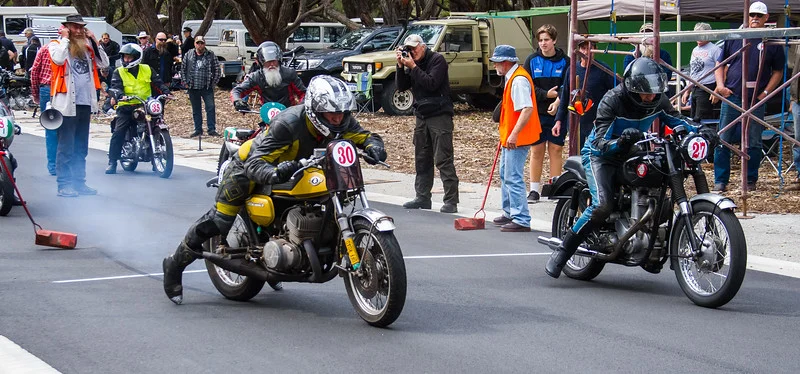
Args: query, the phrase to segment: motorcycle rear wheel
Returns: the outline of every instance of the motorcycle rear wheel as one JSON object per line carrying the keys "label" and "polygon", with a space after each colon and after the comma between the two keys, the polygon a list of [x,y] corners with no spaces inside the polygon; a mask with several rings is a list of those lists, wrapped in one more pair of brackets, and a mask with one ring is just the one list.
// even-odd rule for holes
{"label": "motorcycle rear wheel", "polygon": [[[13,206],[14,196],[14,189],[12,184],[5,170],[4,171],[1,164],[0,167],[0,216],[5,216],[9,213]],[[10,167],[11,163],[8,157],[3,156],[6,165]]]}
{"label": "motorcycle rear wheel", "polygon": [[[120,163],[124,171],[132,172],[135,171],[138,165],[138,156],[135,151],[131,151],[136,149],[135,140],[127,140],[123,143],[122,154],[122,158],[120,158]],[[125,149],[127,145],[128,150]]]}
{"label": "motorcycle rear wheel", "polygon": [[170,134],[167,130],[162,129],[153,133],[154,138],[155,137],[156,152],[153,152],[152,165],[153,163],[154,171],[160,178],[169,178],[173,170],[174,164],[173,146]]}
{"label": "motorcycle rear wheel", "polygon": [[402,312],[406,297],[407,286],[406,271],[402,253],[398,242],[393,232],[382,232],[375,230],[367,220],[359,219],[353,221],[354,243],[361,258],[361,267],[363,274],[361,278],[352,272],[347,272],[344,277],[345,286],[351,303],[361,318],[370,325],[378,327],[386,327],[395,321]]}
{"label": "motorcycle rear wheel", "polygon": [[[256,296],[264,286],[265,282],[261,281],[237,274],[221,268],[207,260],[206,263],[207,272],[215,288],[227,299],[238,301],[246,301]],[[240,213],[236,217],[227,237],[228,244],[232,247],[241,247],[257,244],[257,238],[247,218]],[[221,241],[220,236],[215,236],[204,243],[204,250],[211,251],[218,254],[218,246]]]}
{"label": "motorcycle rear wheel", "polygon": [[[564,274],[573,279],[588,281],[593,279],[598,276],[605,266],[605,262],[592,258],[577,255],[573,255],[569,260],[563,270]],[[563,240],[571,226],[568,221],[571,198],[559,200],[555,209],[551,235]],[[585,204],[579,204],[576,218],[580,216],[586,207]]]}
{"label": "motorcycle rear wheel", "polygon": [[708,245],[703,247],[703,253],[698,259],[686,258],[691,252],[685,221],[680,218],[675,224],[670,237],[671,264],[681,288],[688,298],[697,305],[710,308],[715,308],[725,305],[736,295],[743,281],[746,270],[747,248],[744,232],[735,214],[729,210],[721,210],[709,202],[700,202],[692,205],[693,215],[692,219],[694,233]]}

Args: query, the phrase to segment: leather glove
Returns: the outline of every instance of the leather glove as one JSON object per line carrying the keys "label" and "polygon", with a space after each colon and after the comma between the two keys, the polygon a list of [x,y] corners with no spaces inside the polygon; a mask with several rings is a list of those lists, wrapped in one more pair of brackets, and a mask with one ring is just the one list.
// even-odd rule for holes
{"label": "leather glove", "polygon": [[710,148],[712,149],[719,145],[720,138],[716,130],[708,127],[701,127],[698,133],[710,143]]}
{"label": "leather glove", "polygon": [[617,141],[619,148],[625,151],[629,150],[634,144],[643,138],[643,135],[640,129],[634,128],[626,128],[619,137]]}
{"label": "leather glove", "polygon": [[293,161],[284,161],[277,165],[273,172],[268,181],[269,184],[276,184],[283,183],[289,180],[291,177],[301,166],[297,161],[291,160]]}
{"label": "leather glove", "polygon": [[387,154],[384,148],[380,146],[370,146],[365,149],[366,154],[373,160],[365,159],[368,163],[374,165],[378,161],[382,162],[386,160]]}
{"label": "leather glove", "polygon": [[234,106],[237,111],[245,111],[250,109],[246,102],[244,100],[240,99],[239,99],[235,101],[234,102]]}

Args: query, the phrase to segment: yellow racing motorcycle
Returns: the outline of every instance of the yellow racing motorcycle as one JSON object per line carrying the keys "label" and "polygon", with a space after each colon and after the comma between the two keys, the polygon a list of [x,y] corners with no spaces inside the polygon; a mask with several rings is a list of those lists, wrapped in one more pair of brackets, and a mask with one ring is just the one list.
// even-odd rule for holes
{"label": "yellow racing motorcycle", "polygon": [[[302,166],[287,183],[272,185],[257,185],[236,218],[226,238],[227,245],[221,245],[221,236],[214,237],[205,243],[204,257],[208,273],[216,289],[226,298],[243,301],[256,296],[267,282],[275,291],[282,288],[282,282],[325,283],[339,275],[343,277],[349,299],[359,315],[370,325],[384,327],[395,321],[403,310],[406,296],[406,271],[402,252],[394,233],[395,226],[392,218],[370,206],[365,193],[359,157],[374,161],[347,140],[333,140],[325,149],[315,149],[313,157],[300,160]],[[208,187],[217,187],[230,160],[221,166],[217,177],[207,182]],[[238,152],[246,155],[250,144],[244,144]]]}

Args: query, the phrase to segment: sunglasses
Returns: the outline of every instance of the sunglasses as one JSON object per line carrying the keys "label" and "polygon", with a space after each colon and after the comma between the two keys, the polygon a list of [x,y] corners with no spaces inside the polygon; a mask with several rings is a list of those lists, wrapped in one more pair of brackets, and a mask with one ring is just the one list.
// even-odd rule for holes
{"label": "sunglasses", "polygon": [[756,13],[749,13],[749,17],[754,18],[760,18],[764,16],[764,14]]}
{"label": "sunglasses", "polygon": [[159,38],[156,40],[164,42],[165,41],[167,41],[167,39],[165,38]]}
{"label": "sunglasses", "polygon": [[202,41],[195,41],[195,44],[205,44],[205,42],[201,40]]}

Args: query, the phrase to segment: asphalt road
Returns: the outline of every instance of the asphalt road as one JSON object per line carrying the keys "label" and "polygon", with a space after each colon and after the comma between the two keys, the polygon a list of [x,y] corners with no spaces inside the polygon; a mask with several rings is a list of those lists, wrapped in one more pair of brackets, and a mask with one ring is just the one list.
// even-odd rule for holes
{"label": "asphalt road", "polygon": [[[408,272],[408,296],[402,316],[388,329],[373,328],[361,321],[350,305],[340,278],[323,285],[287,284],[282,292],[266,289],[248,303],[228,301],[216,292],[199,262],[194,263],[184,277],[185,305],[175,306],[163,295],[160,260],[174,249],[190,224],[211,206],[214,192],[203,185],[210,174],[178,166],[170,179],[162,180],[149,173],[149,167],[135,174],[103,175],[106,153],[90,150],[87,169],[89,185],[100,190],[100,195],[70,199],[56,197],[55,178],[46,174],[43,137],[19,136],[12,148],[20,164],[16,177],[34,216],[47,229],[78,233],[80,242],[77,250],[58,250],[35,246],[32,228],[21,207],[15,207],[8,217],[0,217],[0,333],[63,373],[138,373],[167,371],[176,373],[315,372],[499,373],[503,372],[800,372],[800,280],[750,270],[736,299],[717,311],[697,307],[684,296],[670,270],[655,276],[638,269],[609,265],[593,283],[547,277],[543,271],[547,251],[534,240],[537,234],[501,233],[495,227],[462,233],[453,230],[453,216],[426,211],[407,211],[393,205],[373,204],[395,218]],[[131,277],[60,283],[53,282],[121,276]],[[483,257],[446,257],[459,255],[498,255]]]}

